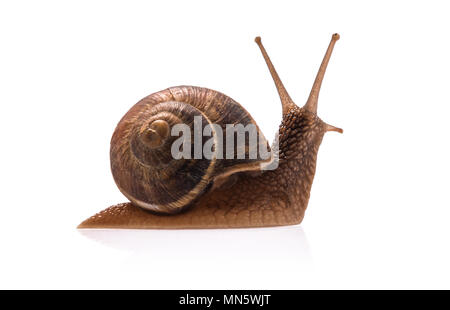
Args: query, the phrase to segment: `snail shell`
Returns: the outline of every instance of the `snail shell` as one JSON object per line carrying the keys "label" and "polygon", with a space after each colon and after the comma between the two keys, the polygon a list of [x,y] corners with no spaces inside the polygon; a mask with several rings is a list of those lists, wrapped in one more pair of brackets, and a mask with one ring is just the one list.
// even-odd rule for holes
{"label": "snail shell", "polygon": [[[261,158],[259,152],[256,158],[251,158],[248,137],[245,138],[245,158],[237,160],[236,149],[234,159],[226,159],[225,148],[218,145],[218,141],[226,141],[226,124],[255,125],[259,139],[256,147],[262,144],[270,151],[267,141],[250,114],[238,103],[229,97],[219,92],[204,88],[189,86],[179,86],[170,88],[147,96],[132,107],[119,122],[112,136],[110,153],[112,174],[119,189],[134,205],[160,213],[176,213],[188,206],[215,183],[221,183],[234,173],[252,170],[260,170],[260,165],[271,160]],[[209,158],[203,157],[196,159],[193,155],[189,158],[174,159],[171,152],[172,144],[180,137],[171,135],[171,129],[177,124],[185,124],[189,126],[191,135],[194,134],[194,118],[201,115],[201,128],[202,132],[208,124],[218,124],[222,131],[212,129],[211,135],[213,139],[213,156]],[[202,150],[209,138],[203,138],[201,142]],[[195,139],[192,135],[191,140],[193,145]],[[192,145],[191,150],[196,148]]]}

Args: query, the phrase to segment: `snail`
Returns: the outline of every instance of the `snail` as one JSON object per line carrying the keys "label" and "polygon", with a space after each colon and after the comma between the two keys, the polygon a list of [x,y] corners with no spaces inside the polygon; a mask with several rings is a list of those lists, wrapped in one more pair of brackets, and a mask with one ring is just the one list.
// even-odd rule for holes
{"label": "snail", "polygon": [[[147,96],[132,107],[119,122],[112,136],[110,153],[112,174],[119,189],[130,202],[114,205],[100,212],[81,223],[77,228],[133,228],[137,229],[232,228],[292,225],[301,223],[309,200],[311,187],[315,173],[317,153],[325,133],[329,131],[343,132],[343,130],[325,123],[317,116],[318,96],[327,66],[335,44],[339,38],[339,34],[333,34],[306,104],[301,108],[293,102],[279,77],[259,37],[255,38],[274,81],[282,103],[282,121],[279,131],[276,150],[271,149],[252,117],[240,104],[222,93],[209,89],[191,86],[172,87]],[[227,124],[253,125],[259,137],[257,147],[270,152],[271,156],[251,156],[247,138],[241,150],[246,156],[227,158],[222,157],[224,151],[217,142],[225,138],[219,129],[225,128]],[[176,125],[185,124],[188,128],[203,132],[209,127],[211,156],[174,158],[173,151],[178,136],[172,135]],[[201,141],[194,149],[205,148],[205,141]],[[264,169],[276,161],[278,165],[275,169]],[[199,142],[183,139],[192,145]],[[218,124],[219,128],[211,125]]]}

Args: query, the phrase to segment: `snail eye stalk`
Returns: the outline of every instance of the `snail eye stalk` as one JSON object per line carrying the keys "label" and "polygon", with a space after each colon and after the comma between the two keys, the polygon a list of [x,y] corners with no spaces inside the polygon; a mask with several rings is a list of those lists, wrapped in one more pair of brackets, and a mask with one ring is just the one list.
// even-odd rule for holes
{"label": "snail eye stalk", "polygon": [[307,110],[313,113],[317,113],[318,99],[322,82],[326,71],[327,67],[329,61],[335,44],[340,37],[338,33],[333,34],[325,55],[319,69],[312,88],[308,99],[304,107]]}
{"label": "snail eye stalk", "polygon": [[271,61],[263,45],[260,37],[256,37],[255,40],[261,51],[267,65],[271,74],[279,94],[281,101],[282,107],[282,111],[283,115],[286,115],[292,107],[296,107],[294,103],[290,97],[276,71],[274,66]]}

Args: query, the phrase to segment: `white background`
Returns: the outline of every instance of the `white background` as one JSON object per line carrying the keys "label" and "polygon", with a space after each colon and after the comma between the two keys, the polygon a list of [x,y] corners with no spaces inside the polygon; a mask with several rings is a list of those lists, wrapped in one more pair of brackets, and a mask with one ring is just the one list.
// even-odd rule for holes
{"label": "white background", "polygon": [[[450,288],[449,112],[450,24],[446,2],[378,1],[369,4],[358,1],[316,1],[308,5],[297,2],[231,1],[216,2],[204,1],[70,1],[3,1],[0,5],[0,189],[0,288],[87,288],[212,289],[372,288],[376,289]],[[248,109],[270,140],[281,121],[281,109],[277,93],[254,38],[260,34],[267,50],[293,99],[300,105],[305,102],[326,48],[333,32],[340,33],[323,85],[319,103],[319,115],[323,120],[344,129],[344,134],[330,133],[325,137],[319,153],[317,171],[306,216],[301,225],[281,228],[226,230],[76,231],[79,222],[110,205],[126,200],[115,187],[109,168],[109,141],[116,124],[124,113],[142,97],[168,87],[186,84],[211,88],[229,95]]]}

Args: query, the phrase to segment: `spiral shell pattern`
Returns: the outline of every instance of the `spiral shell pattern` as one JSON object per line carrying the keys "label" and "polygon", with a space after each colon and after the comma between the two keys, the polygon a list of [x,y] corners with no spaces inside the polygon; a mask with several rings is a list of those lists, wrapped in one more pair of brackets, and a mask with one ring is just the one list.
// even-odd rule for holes
{"label": "spiral shell pattern", "polygon": [[[134,204],[145,209],[161,213],[177,213],[194,202],[199,196],[210,188],[215,178],[227,176],[237,172],[249,170],[257,170],[262,162],[268,162],[259,157],[251,160],[248,155],[243,159],[223,159],[216,154],[211,158],[174,159],[171,152],[172,143],[179,138],[166,133],[177,124],[186,124],[192,129],[194,125],[194,116],[201,116],[201,127],[202,131],[208,124],[219,124],[223,129],[224,136],[226,124],[254,124],[258,130],[260,137],[259,143],[264,143],[268,146],[267,142],[251,116],[239,103],[219,92],[204,88],[189,86],[180,86],[170,88],[145,97],[131,108],[119,122],[112,137],[110,153],[112,174],[117,185],[122,193]],[[221,133],[213,130],[214,143]],[[214,146],[215,151],[220,150]]]}

